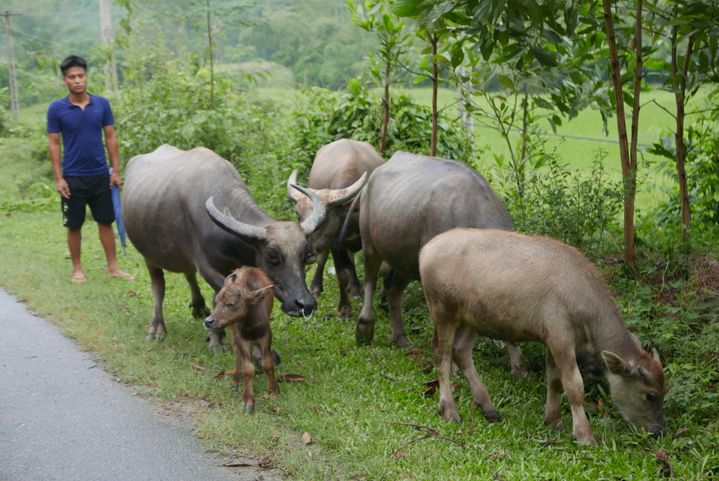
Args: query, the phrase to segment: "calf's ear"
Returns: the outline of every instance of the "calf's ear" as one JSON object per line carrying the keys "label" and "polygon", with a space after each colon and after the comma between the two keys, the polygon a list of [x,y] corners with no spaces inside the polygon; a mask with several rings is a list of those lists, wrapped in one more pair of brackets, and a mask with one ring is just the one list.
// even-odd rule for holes
{"label": "calf's ear", "polygon": [[631,372],[631,367],[620,357],[614,353],[609,351],[602,351],[602,357],[605,364],[611,373],[622,376],[628,376]]}
{"label": "calf's ear", "polygon": [[249,305],[256,304],[260,302],[272,293],[273,285],[269,285],[262,288],[252,291],[245,293],[243,297]]}

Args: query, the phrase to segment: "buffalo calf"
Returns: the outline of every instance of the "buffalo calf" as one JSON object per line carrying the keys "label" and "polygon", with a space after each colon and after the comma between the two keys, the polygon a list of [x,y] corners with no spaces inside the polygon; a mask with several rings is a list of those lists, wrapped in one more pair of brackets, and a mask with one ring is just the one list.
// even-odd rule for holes
{"label": "buffalo calf", "polygon": [[625,420],[658,435],[664,428],[662,404],[665,390],[663,369],[656,351],[651,355],[644,351],[637,340],[626,328],[610,290],[592,263],[573,248],[548,238],[530,237],[506,231],[462,228],[448,231],[434,238],[421,250],[420,263],[421,280],[435,327],[435,358],[440,388],[439,410],[446,420],[460,421],[448,378],[453,358],[468,380],[473,399],[487,419],[495,421],[499,417],[475,368],[471,357],[474,340],[477,334],[512,342],[539,341],[546,345],[547,396],[545,410],[545,423],[561,427],[559,396],[563,387],[571,407],[574,437],[579,443],[591,445],[596,443],[583,407],[584,393],[583,380],[577,365],[577,356],[589,356],[602,366],[608,381],[613,402]]}
{"label": "buffalo calf", "polygon": [[229,372],[233,377],[236,386],[239,385],[240,374],[243,378],[244,396],[244,412],[249,413],[253,411],[255,398],[252,383],[255,372],[252,356],[253,347],[257,344],[261,353],[261,366],[267,378],[269,392],[278,394],[278,387],[274,372],[274,362],[271,348],[272,334],[269,321],[274,299],[273,286],[266,274],[261,269],[250,267],[243,267],[236,270],[226,278],[224,285],[216,296],[215,306],[212,313],[204,322],[207,329],[230,328],[232,336],[232,345],[235,357],[235,369]]}

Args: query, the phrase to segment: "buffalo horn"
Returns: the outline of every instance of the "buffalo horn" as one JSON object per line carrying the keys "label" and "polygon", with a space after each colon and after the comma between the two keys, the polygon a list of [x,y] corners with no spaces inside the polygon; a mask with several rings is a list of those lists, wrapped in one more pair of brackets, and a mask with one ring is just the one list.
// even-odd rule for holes
{"label": "buffalo horn", "polygon": [[295,189],[302,193],[311,199],[313,204],[313,208],[309,216],[305,220],[300,223],[300,227],[302,228],[306,235],[309,235],[315,231],[318,226],[322,223],[325,218],[326,212],[326,208],[319,196],[310,190],[291,183],[290,187]]}
{"label": "buffalo horn", "polygon": [[291,174],[287,181],[287,188],[288,194],[293,201],[298,202],[302,197],[301,193],[292,188],[293,185],[296,185],[297,181],[298,171],[296,168]]}
{"label": "buffalo horn", "polygon": [[332,190],[328,202],[329,205],[341,205],[346,203],[353,199],[356,194],[363,188],[367,181],[368,173],[364,172],[361,177],[348,187],[341,189]]}
{"label": "buffalo horn", "polygon": [[241,222],[232,217],[221,212],[214,204],[214,195],[206,200],[206,209],[209,215],[214,222],[225,231],[243,238],[262,240],[266,239],[266,234],[264,229],[259,227]]}

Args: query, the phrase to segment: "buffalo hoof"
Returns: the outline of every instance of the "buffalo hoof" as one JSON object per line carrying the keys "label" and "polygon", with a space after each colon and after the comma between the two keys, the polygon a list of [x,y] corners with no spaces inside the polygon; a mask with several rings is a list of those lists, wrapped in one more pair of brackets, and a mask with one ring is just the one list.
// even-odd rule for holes
{"label": "buffalo hoof", "polygon": [[588,446],[594,446],[598,444],[594,436],[591,432],[582,434],[575,434],[574,436],[577,443],[581,445]]}
{"label": "buffalo hoof", "polygon": [[348,291],[349,295],[356,299],[364,297],[363,296],[363,290],[359,285],[357,286],[349,286]]}
{"label": "buffalo hoof", "polygon": [[374,322],[364,322],[361,320],[357,323],[355,336],[356,338],[356,342],[361,345],[370,345],[373,339],[374,329]]}
{"label": "buffalo hoof", "polygon": [[337,318],[340,320],[347,321],[345,320],[350,320],[352,317],[351,307],[349,306],[342,306],[338,309]]}
{"label": "buffalo hoof", "polygon": [[245,414],[252,414],[254,410],[254,401],[246,401],[243,407],[242,412]]}
{"label": "buffalo hoof", "polygon": [[500,415],[497,411],[493,410],[491,411],[487,411],[482,413],[486,421],[492,423],[497,422],[501,420],[501,416]]}
{"label": "buffalo hoof", "polygon": [[146,337],[146,341],[163,341],[166,335],[166,331],[163,324],[158,324],[156,325],[151,325],[151,326]]}
{"label": "buffalo hoof", "polygon": [[392,338],[391,343],[396,346],[403,349],[411,349],[413,346],[411,342],[409,341],[405,335],[401,335]]}
{"label": "buffalo hoof", "polygon": [[459,424],[463,422],[457,411],[456,406],[448,407],[450,406],[443,404],[445,403],[440,402],[439,411],[443,418],[447,421],[453,422]]}
{"label": "buffalo hoof", "polygon": [[562,418],[555,418],[557,419],[549,420],[545,419],[544,423],[552,429],[552,430],[557,431],[562,431],[564,427],[564,425],[561,419]]}
{"label": "buffalo hoof", "polygon": [[206,318],[210,315],[210,311],[204,303],[200,305],[196,305],[190,304],[189,306],[191,310],[193,318],[200,320],[204,320]]}

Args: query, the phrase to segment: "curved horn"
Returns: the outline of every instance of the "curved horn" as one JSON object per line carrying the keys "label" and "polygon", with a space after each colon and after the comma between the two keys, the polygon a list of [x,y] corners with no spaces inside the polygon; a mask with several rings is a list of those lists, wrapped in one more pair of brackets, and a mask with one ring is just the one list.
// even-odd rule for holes
{"label": "curved horn", "polygon": [[289,197],[295,202],[297,202],[303,197],[299,192],[292,188],[292,186],[297,184],[297,180],[298,170],[294,169],[287,181],[287,189]]}
{"label": "curved horn", "polygon": [[325,218],[326,212],[326,208],[317,194],[316,194],[310,190],[291,183],[290,187],[295,189],[302,193],[311,199],[313,204],[313,208],[310,214],[300,225],[306,235],[310,235],[322,223]]}
{"label": "curved horn", "polygon": [[352,200],[361,190],[367,182],[368,173],[364,172],[361,177],[348,187],[341,189],[332,190],[328,200],[328,205],[342,205]]}
{"label": "curved horn", "polygon": [[231,216],[223,213],[214,205],[214,195],[206,200],[205,206],[208,214],[215,223],[224,230],[239,237],[260,240],[266,239],[266,234],[264,229],[259,227],[244,223],[237,220]]}

